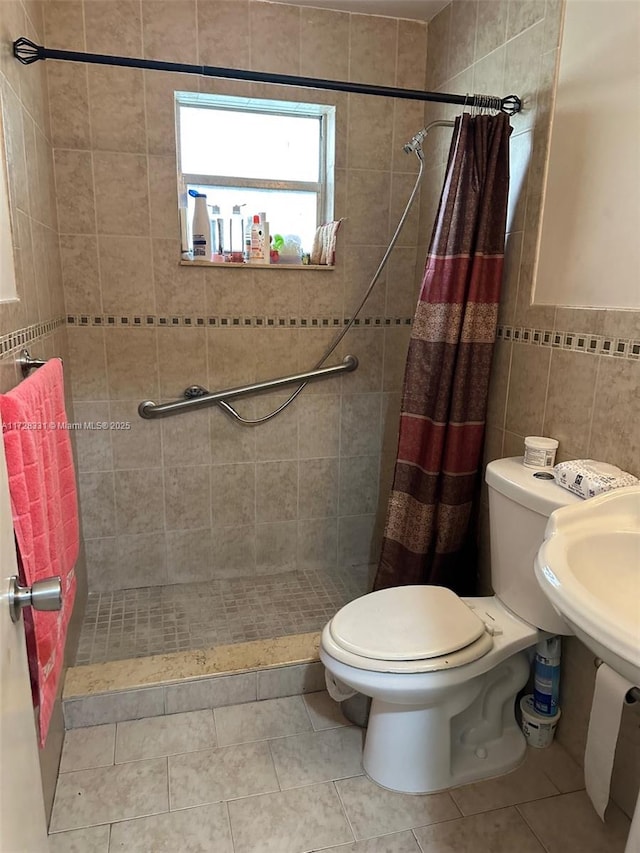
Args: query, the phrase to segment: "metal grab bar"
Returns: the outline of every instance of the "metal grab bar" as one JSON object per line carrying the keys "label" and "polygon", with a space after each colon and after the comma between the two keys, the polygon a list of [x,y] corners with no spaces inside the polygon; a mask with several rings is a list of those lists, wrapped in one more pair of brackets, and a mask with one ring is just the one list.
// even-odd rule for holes
{"label": "metal grab bar", "polygon": [[340,364],[279,378],[204,394],[201,396],[159,404],[152,401],[143,401],[138,408],[138,413],[142,418],[151,419],[194,410],[217,404],[218,402],[273,390],[289,384],[304,383],[320,379],[324,379],[337,374],[354,371],[358,366],[358,358],[352,355],[347,355]]}

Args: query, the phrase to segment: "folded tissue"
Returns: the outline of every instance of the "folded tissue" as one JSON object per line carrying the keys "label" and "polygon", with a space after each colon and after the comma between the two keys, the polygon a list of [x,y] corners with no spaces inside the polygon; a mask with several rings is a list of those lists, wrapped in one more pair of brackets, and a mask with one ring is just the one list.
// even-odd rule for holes
{"label": "folded tissue", "polygon": [[582,498],[588,498],[617,488],[635,485],[640,482],[637,477],[623,471],[616,466],[589,459],[584,460],[573,460],[560,463],[554,467],[554,475],[556,483]]}

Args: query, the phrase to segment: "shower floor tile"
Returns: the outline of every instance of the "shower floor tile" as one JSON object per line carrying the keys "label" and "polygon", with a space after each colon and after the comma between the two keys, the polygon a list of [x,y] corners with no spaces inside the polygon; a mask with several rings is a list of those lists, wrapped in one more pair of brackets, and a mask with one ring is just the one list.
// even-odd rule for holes
{"label": "shower floor tile", "polygon": [[89,594],[75,664],[92,664],[250,641],[317,631],[345,604],[368,591],[368,567],[341,570],[298,570],[258,578],[226,579]]}

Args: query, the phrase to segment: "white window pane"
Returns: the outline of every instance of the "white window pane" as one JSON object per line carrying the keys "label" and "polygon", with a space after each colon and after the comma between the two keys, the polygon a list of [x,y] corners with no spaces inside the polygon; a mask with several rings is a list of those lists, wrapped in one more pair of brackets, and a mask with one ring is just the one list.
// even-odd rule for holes
{"label": "white window pane", "polygon": [[[209,208],[215,205],[220,208],[220,214],[212,214],[212,219],[221,218],[223,222],[224,238],[224,249],[229,250],[240,251],[242,247],[235,245],[237,240],[234,234],[234,246],[230,246],[229,237],[234,206],[241,205],[242,218],[245,223],[255,214],[265,211],[272,238],[276,233],[286,237],[298,238],[303,252],[310,252],[316,228],[317,208],[317,193],[311,192],[280,190],[266,190],[188,185],[192,188],[206,195]],[[189,195],[189,223],[193,217],[194,201]],[[217,235],[213,240],[217,251]],[[214,226],[214,236],[218,232]]]}
{"label": "white window pane", "polygon": [[180,106],[181,163],[182,172],[269,180],[318,181],[320,169],[320,119],[315,117],[302,117]]}

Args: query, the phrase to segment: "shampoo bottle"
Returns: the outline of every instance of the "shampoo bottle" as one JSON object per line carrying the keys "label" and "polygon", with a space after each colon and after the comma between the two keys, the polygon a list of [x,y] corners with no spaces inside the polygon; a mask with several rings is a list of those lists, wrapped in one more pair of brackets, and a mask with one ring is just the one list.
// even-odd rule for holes
{"label": "shampoo bottle", "polygon": [[534,707],[536,712],[543,715],[554,716],[558,710],[560,679],[561,637],[555,636],[539,642],[536,647],[534,674]]}
{"label": "shampoo bottle", "polygon": [[192,224],[192,232],[193,254],[195,260],[211,260],[212,254],[211,229],[211,223],[208,211],[207,204],[206,195],[193,190],[189,190],[189,194],[195,199],[195,206]]}

